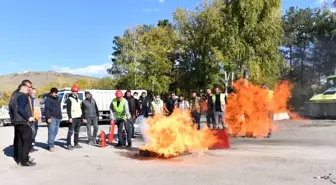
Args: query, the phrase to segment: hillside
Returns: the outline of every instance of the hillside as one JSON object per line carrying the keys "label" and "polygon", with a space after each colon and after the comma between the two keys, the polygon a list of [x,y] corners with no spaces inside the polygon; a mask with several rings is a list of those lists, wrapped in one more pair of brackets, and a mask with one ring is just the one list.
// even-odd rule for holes
{"label": "hillside", "polygon": [[44,86],[50,83],[55,81],[58,78],[63,78],[61,79],[67,82],[72,83],[73,83],[80,79],[96,79],[98,78],[89,77],[85,76],[75,75],[68,73],[60,73],[53,71],[44,71],[39,72],[32,72],[20,73],[16,73],[5,75],[0,75],[0,91],[5,90],[3,89],[11,90],[15,89],[20,84],[22,80],[27,79],[28,79],[33,82],[33,86],[39,88]]}

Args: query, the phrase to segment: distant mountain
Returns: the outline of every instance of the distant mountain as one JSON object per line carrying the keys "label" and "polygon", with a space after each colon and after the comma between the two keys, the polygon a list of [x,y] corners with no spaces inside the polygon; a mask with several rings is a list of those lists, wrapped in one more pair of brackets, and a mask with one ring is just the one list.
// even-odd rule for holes
{"label": "distant mountain", "polygon": [[32,72],[14,73],[6,75],[0,75],[0,92],[4,89],[12,90],[18,87],[18,86],[24,79],[28,79],[32,82],[34,87],[38,87],[36,88],[42,87],[50,83],[55,81],[57,78],[61,78],[68,82],[73,83],[80,79],[98,79],[96,78],[90,77],[71,74],[69,73],[61,73],[53,71],[42,71],[40,72]]}

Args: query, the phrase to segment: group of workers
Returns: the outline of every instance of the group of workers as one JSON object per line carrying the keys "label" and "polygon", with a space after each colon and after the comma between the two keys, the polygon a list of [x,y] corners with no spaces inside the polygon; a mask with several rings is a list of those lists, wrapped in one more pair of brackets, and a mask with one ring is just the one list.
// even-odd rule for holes
{"label": "group of workers", "polygon": [[[146,118],[156,115],[161,115],[170,116],[176,108],[190,113],[199,130],[201,127],[201,113],[206,114],[207,126],[211,129],[227,128],[224,122],[225,109],[226,105],[226,94],[221,92],[217,86],[213,95],[211,89],[206,89],[206,95],[204,98],[198,97],[196,92],[192,92],[190,101],[185,100],[183,94],[177,98],[173,92],[170,96],[165,104],[158,94],[150,97],[144,92],[138,97],[137,91],[132,94],[129,89],[124,95],[121,90],[116,90],[115,97],[110,105],[110,119],[118,126],[118,142],[116,147],[132,147],[132,138],[134,138],[134,124],[137,118],[141,117]],[[9,105],[9,109],[11,120],[14,126],[14,158],[18,165],[27,166],[32,166],[36,165],[33,158],[29,157],[29,153],[37,151],[34,147],[36,134],[38,129],[38,122],[41,121],[41,110],[39,102],[36,96],[36,91],[29,80],[24,80],[12,95]],[[75,84],[71,89],[71,94],[67,99],[66,106],[69,126],[68,130],[66,148],[70,150],[83,147],[79,145],[79,132],[80,128],[83,123],[87,125],[88,144],[91,145],[97,144],[98,121],[99,113],[97,105],[90,92],[85,91],[85,100],[81,101],[78,96],[79,88]],[[54,144],[62,118],[61,103],[58,98],[58,88],[52,87],[46,99],[44,111],[48,128],[48,148],[50,152],[55,152]],[[74,145],[70,142],[74,134]],[[90,128],[93,126],[93,134]],[[126,138],[123,136],[126,131]]]}

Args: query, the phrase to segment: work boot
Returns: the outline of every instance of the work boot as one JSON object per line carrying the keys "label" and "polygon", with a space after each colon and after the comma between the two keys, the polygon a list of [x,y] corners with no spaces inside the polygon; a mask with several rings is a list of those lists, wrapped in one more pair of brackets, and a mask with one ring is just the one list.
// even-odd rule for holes
{"label": "work boot", "polygon": [[74,147],[74,148],[79,149],[84,148],[78,144],[77,143]]}
{"label": "work boot", "polygon": [[27,161],[29,162],[21,163],[21,166],[26,167],[34,166],[37,164],[35,162]]}
{"label": "work boot", "polygon": [[120,143],[119,142],[116,146],[115,144],[115,147],[120,147],[124,146]]}
{"label": "work boot", "polygon": [[129,144],[125,147],[129,147],[128,148],[132,147],[132,144]]}
{"label": "work boot", "polygon": [[72,145],[68,145],[66,148],[69,150],[74,150],[74,147]]}

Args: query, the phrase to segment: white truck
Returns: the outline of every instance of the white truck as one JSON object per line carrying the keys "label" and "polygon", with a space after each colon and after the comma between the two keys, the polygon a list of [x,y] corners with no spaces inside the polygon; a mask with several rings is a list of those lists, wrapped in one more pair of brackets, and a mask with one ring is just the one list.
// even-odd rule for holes
{"label": "white truck", "polygon": [[[105,90],[85,89],[87,90],[82,90],[78,92],[78,96],[80,100],[86,99],[85,98],[85,91],[89,91],[92,95],[93,99],[96,101],[99,113],[99,121],[109,121],[110,119],[110,112],[109,108],[112,101],[115,97],[115,92],[118,90]],[[68,121],[68,118],[66,108],[66,102],[68,98],[68,97],[71,93],[71,88],[67,88],[63,89],[60,89],[58,93],[58,99],[61,103],[62,115],[62,122],[64,122]],[[44,102],[46,98],[47,94],[43,94],[42,97],[41,107],[42,115],[42,121],[45,122],[44,107]],[[131,90],[132,94],[136,91],[140,96],[142,92],[148,92],[145,90]],[[122,90],[123,94],[124,93],[128,90]]]}

